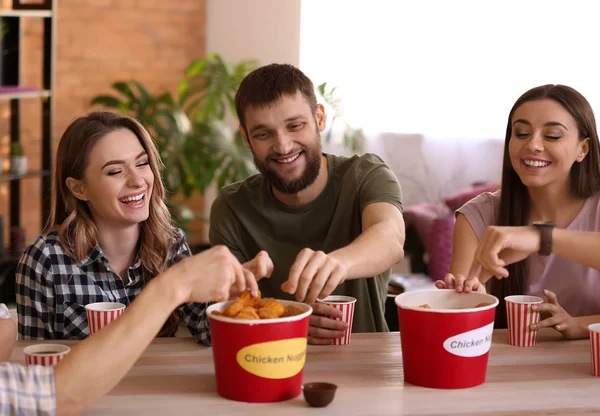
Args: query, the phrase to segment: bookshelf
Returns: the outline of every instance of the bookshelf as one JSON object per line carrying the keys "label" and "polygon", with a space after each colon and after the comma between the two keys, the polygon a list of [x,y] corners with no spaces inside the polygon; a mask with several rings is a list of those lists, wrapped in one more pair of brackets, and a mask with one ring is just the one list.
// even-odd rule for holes
{"label": "bookshelf", "polygon": [[[28,4],[25,9],[20,0],[13,0],[13,9],[0,9],[0,24],[2,28],[0,39],[0,103],[8,102],[9,114],[9,129],[10,143],[21,142],[20,126],[23,120],[19,104],[22,100],[36,100],[40,102],[42,118],[40,129],[41,135],[41,168],[36,171],[30,170],[22,175],[7,171],[0,171],[0,183],[9,183],[9,218],[3,222],[5,227],[21,227],[21,181],[40,177],[41,191],[41,203],[40,210],[42,225],[46,222],[49,213],[51,194],[52,148],[52,131],[54,108],[54,98],[53,100],[56,47],[56,16],[57,0],[46,0],[38,6]],[[43,19],[42,66],[42,79],[39,88],[22,85],[22,41],[24,34],[24,19]],[[4,250],[4,257],[7,258],[8,250]]]}

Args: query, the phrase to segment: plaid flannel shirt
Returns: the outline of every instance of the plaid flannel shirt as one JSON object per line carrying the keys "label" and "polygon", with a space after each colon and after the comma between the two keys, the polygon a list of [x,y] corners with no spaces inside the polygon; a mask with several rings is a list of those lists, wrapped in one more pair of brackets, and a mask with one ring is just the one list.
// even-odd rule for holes
{"label": "plaid flannel shirt", "polygon": [[55,395],[54,373],[53,367],[31,366],[26,367],[13,363],[0,363],[0,415],[36,416],[43,415],[54,415],[56,406]]}
{"label": "plaid flannel shirt", "polygon": [[[89,255],[80,262],[74,261],[65,251],[58,239],[58,234],[54,232],[39,237],[24,253],[19,262],[16,273],[16,292],[19,334],[24,339],[83,339],[89,335],[85,305],[96,302],[119,302],[128,306],[143,289],[143,269],[139,255],[134,264],[127,270],[128,280],[127,285],[110,266],[100,247],[96,245]],[[208,304],[196,303],[187,303],[179,307],[183,321],[197,342],[207,345],[211,343],[206,310]],[[167,262],[169,267],[192,254],[182,229],[174,229],[174,241]]]}

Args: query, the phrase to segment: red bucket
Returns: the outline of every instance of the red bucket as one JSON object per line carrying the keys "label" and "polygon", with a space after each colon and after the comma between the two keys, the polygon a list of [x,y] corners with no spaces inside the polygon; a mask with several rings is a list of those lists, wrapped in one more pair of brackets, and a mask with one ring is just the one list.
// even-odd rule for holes
{"label": "red bucket", "polygon": [[233,301],[224,302],[211,305],[208,310],[217,388],[218,394],[227,399],[246,402],[276,402],[294,398],[301,394],[302,375],[306,357],[309,317],[313,311],[309,305],[292,301],[278,300],[285,306],[292,306],[304,312],[298,315],[273,319],[247,320],[212,315],[213,311],[223,312]]}
{"label": "red bucket", "polygon": [[[496,297],[482,293],[458,293],[452,289],[443,290],[436,289],[407,292],[398,295],[395,300],[398,310],[404,377],[405,382],[424,387],[448,389],[467,388],[482,384],[485,380],[489,350],[491,346],[495,312],[498,301]],[[479,307],[475,306],[485,303],[489,305]],[[420,305],[430,305],[429,309]]]}

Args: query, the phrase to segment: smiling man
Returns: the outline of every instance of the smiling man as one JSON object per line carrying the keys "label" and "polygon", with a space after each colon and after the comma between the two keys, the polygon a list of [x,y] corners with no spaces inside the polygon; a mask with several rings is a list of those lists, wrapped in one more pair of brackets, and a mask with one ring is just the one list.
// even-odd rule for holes
{"label": "smiling man", "polygon": [[235,98],[236,109],[240,124],[240,131],[260,173],[223,189],[211,208],[210,239],[212,244],[224,244],[251,269],[261,250],[269,254],[274,266],[270,279],[264,279],[259,282],[263,296],[297,300],[313,304],[314,310],[309,329],[309,343],[327,344],[343,335],[344,323],[331,319],[340,315],[336,310],[315,300],[333,293],[357,298],[352,332],[388,331],[384,311],[390,268],[403,257],[404,229],[400,186],[394,174],[378,156],[369,154],[349,158],[322,153],[320,133],[327,126],[324,107],[317,103],[313,83],[300,70],[290,65],[272,64],[254,70],[242,82]]}

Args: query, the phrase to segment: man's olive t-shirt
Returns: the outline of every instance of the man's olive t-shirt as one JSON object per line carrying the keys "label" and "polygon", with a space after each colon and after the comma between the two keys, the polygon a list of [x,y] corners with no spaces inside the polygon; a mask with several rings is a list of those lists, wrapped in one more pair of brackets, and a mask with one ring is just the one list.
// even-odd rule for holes
{"label": "man's olive t-shirt", "polygon": [[[300,251],[306,247],[328,253],[348,245],[362,233],[362,212],[370,203],[385,202],[392,204],[402,211],[401,189],[396,177],[389,167],[376,155],[367,153],[361,156],[344,157],[325,154],[328,162],[328,180],[325,188],[315,200],[303,206],[286,206],[276,199],[268,182],[260,173],[245,180],[223,188],[213,205],[211,211],[209,239],[212,245],[222,244],[227,246],[242,263],[251,260],[262,250],[266,250],[273,261],[274,269],[271,279],[263,279],[258,283],[263,296],[281,299],[293,299],[292,295],[283,292],[280,287],[288,278],[289,271]],[[390,269],[377,276],[344,281],[333,293],[357,298],[352,332],[380,332],[388,330],[384,315]]]}

